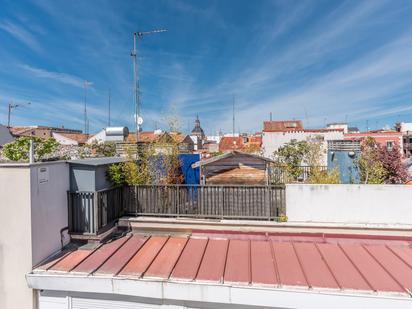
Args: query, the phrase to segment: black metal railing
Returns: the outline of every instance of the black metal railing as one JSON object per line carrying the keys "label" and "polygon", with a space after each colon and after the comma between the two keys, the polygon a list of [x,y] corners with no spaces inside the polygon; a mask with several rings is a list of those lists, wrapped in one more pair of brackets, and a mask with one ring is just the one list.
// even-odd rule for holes
{"label": "black metal railing", "polygon": [[227,219],[274,220],[285,214],[285,185],[253,186],[235,185],[139,185],[137,186],[126,186],[94,192],[69,192],[69,229],[71,233],[97,234],[106,226],[123,215],[136,216],[181,217]]}
{"label": "black metal railing", "polygon": [[142,216],[158,216],[181,217],[210,218],[229,219],[260,219],[273,220],[285,213],[285,191],[283,185],[263,186],[219,185],[141,185],[133,187],[128,187],[129,194],[127,193],[124,200],[125,204],[125,212],[131,215]]}
{"label": "black metal railing", "polygon": [[281,184],[297,182],[303,182],[307,181],[311,174],[311,172],[315,169],[322,171],[326,171],[328,166],[299,166],[298,168],[300,173],[298,177],[295,179],[289,175],[285,166],[271,165],[269,171],[269,183],[274,184]]}

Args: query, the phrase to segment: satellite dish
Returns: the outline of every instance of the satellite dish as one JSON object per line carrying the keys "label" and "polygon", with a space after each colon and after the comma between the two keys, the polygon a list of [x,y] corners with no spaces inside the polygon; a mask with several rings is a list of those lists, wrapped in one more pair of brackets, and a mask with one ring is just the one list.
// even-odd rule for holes
{"label": "satellite dish", "polygon": [[143,118],[137,115],[134,116],[135,121],[139,126],[143,124]]}

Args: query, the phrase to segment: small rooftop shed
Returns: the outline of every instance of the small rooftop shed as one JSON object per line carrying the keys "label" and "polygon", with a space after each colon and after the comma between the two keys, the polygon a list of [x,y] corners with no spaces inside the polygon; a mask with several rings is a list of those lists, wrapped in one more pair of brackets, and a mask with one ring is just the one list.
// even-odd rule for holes
{"label": "small rooftop shed", "polygon": [[192,164],[193,168],[201,167],[201,180],[203,184],[234,184],[257,185],[264,185],[268,183],[268,172],[269,164],[274,162],[272,160],[261,156],[235,150],[230,152],[204,160]]}
{"label": "small rooftop shed", "polygon": [[126,159],[118,157],[103,157],[101,158],[93,158],[74,160],[69,161],[70,167],[70,191],[74,192],[77,191],[85,191],[92,192],[105,189],[110,188],[111,184],[106,178],[106,170],[109,165],[123,162]]}

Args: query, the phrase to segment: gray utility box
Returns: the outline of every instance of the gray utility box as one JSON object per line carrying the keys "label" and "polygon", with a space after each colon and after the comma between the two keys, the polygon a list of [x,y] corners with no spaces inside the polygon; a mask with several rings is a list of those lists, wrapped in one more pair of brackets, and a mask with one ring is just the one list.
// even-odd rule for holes
{"label": "gray utility box", "polygon": [[100,158],[94,158],[74,160],[68,161],[70,165],[70,192],[76,192],[81,191],[92,192],[110,188],[111,184],[106,177],[106,171],[109,165],[124,162],[125,160],[124,158],[116,157],[104,157]]}

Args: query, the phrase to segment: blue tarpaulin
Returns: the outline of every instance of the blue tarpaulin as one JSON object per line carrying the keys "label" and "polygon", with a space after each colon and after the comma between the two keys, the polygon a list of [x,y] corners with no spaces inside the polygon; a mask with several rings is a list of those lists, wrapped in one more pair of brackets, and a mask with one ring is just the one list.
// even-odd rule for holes
{"label": "blue tarpaulin", "polygon": [[200,168],[192,168],[191,165],[196,162],[200,161],[200,155],[198,154],[179,154],[178,156],[181,163],[181,171],[184,177],[184,184],[200,184]]}

